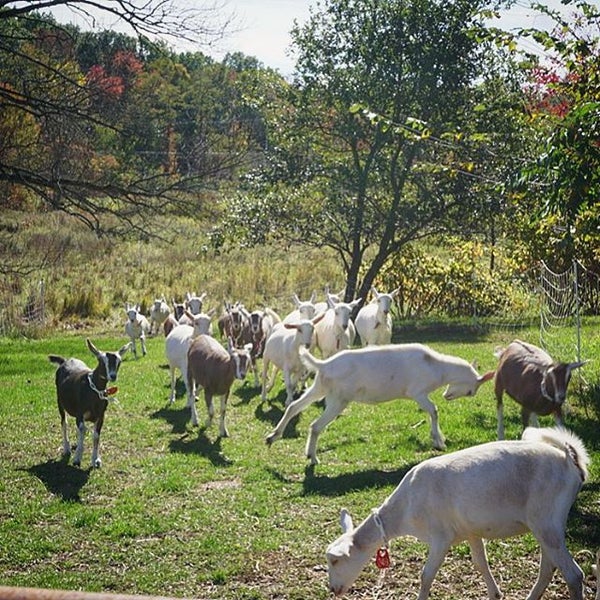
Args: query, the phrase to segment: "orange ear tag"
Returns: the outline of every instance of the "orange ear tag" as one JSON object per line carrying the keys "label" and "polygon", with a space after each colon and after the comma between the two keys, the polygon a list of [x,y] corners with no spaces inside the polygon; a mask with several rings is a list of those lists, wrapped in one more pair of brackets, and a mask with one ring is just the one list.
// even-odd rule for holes
{"label": "orange ear tag", "polygon": [[386,547],[383,547],[378,549],[376,556],[375,561],[376,566],[380,569],[386,569],[390,567],[390,558],[388,550]]}
{"label": "orange ear tag", "polygon": [[113,386],[111,387],[110,387],[105,390],[107,395],[113,395],[117,393],[118,389],[118,387],[117,386]]}

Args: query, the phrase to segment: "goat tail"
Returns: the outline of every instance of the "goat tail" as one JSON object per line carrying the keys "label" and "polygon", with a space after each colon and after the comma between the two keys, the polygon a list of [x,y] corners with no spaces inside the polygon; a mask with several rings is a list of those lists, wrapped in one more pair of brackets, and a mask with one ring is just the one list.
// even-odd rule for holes
{"label": "goat tail", "polygon": [[563,427],[541,428],[529,427],[523,432],[522,439],[524,440],[545,443],[565,451],[566,455],[569,456],[579,471],[584,482],[587,479],[588,473],[587,467],[590,461],[589,455],[583,442],[577,435]]}
{"label": "goat tail", "polygon": [[300,346],[299,351],[299,356],[302,363],[307,370],[313,373],[317,373],[319,370],[319,368],[323,361],[320,360],[311,354],[309,350],[305,346]]}
{"label": "goat tail", "polygon": [[66,359],[60,356],[56,355],[49,355],[48,357],[49,361],[55,363],[59,365],[62,365],[66,360]]}

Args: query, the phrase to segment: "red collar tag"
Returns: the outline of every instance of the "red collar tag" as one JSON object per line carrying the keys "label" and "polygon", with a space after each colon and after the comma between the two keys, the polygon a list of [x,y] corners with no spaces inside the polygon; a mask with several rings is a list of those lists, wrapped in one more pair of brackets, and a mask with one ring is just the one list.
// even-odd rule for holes
{"label": "red collar tag", "polygon": [[376,556],[375,561],[376,566],[380,569],[385,569],[389,568],[391,563],[389,553],[387,547],[383,547],[378,549]]}
{"label": "red collar tag", "polygon": [[107,395],[113,395],[117,393],[119,387],[113,386],[111,387],[110,387],[105,390]]}

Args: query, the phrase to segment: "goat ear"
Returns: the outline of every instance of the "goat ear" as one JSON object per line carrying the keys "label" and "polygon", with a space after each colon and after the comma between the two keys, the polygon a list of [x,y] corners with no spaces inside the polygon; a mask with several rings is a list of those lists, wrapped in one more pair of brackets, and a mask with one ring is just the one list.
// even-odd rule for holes
{"label": "goat ear", "polygon": [[86,340],[86,341],[88,348],[96,357],[100,354],[100,352],[94,345],[88,337]]}
{"label": "goat ear", "polygon": [[131,347],[131,341],[120,348],[118,352],[119,356],[122,357]]}
{"label": "goat ear", "polygon": [[342,508],[340,514],[340,523],[343,533],[348,533],[354,529],[352,517],[346,508]]}
{"label": "goat ear", "polygon": [[478,383],[481,384],[490,380],[493,379],[494,375],[495,375],[495,371],[490,371],[482,375],[478,378]]}
{"label": "goat ear", "polygon": [[312,324],[315,325],[324,318],[325,314],[325,312],[322,312],[320,313],[311,320]]}
{"label": "goat ear", "polygon": [[579,368],[585,365],[585,364],[590,361],[584,360],[586,361],[581,361],[570,363],[569,362],[568,367],[569,371]]}
{"label": "goat ear", "polygon": [[393,298],[398,295],[398,294],[400,291],[400,287],[397,288],[391,292],[390,291],[390,296]]}

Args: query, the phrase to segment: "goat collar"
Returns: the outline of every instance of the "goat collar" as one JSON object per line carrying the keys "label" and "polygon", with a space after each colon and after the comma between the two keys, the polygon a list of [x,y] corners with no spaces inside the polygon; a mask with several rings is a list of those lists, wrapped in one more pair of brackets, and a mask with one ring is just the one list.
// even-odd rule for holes
{"label": "goat collar", "polygon": [[379,531],[381,537],[384,543],[384,547],[387,548],[389,547],[389,543],[378,509],[372,509],[372,513],[375,524]]}
{"label": "goat collar", "polygon": [[88,382],[91,389],[98,395],[100,399],[109,400],[111,400],[110,399],[106,391],[107,390],[102,390],[98,389],[94,383],[92,378],[93,372],[89,372],[91,373],[88,373]]}

